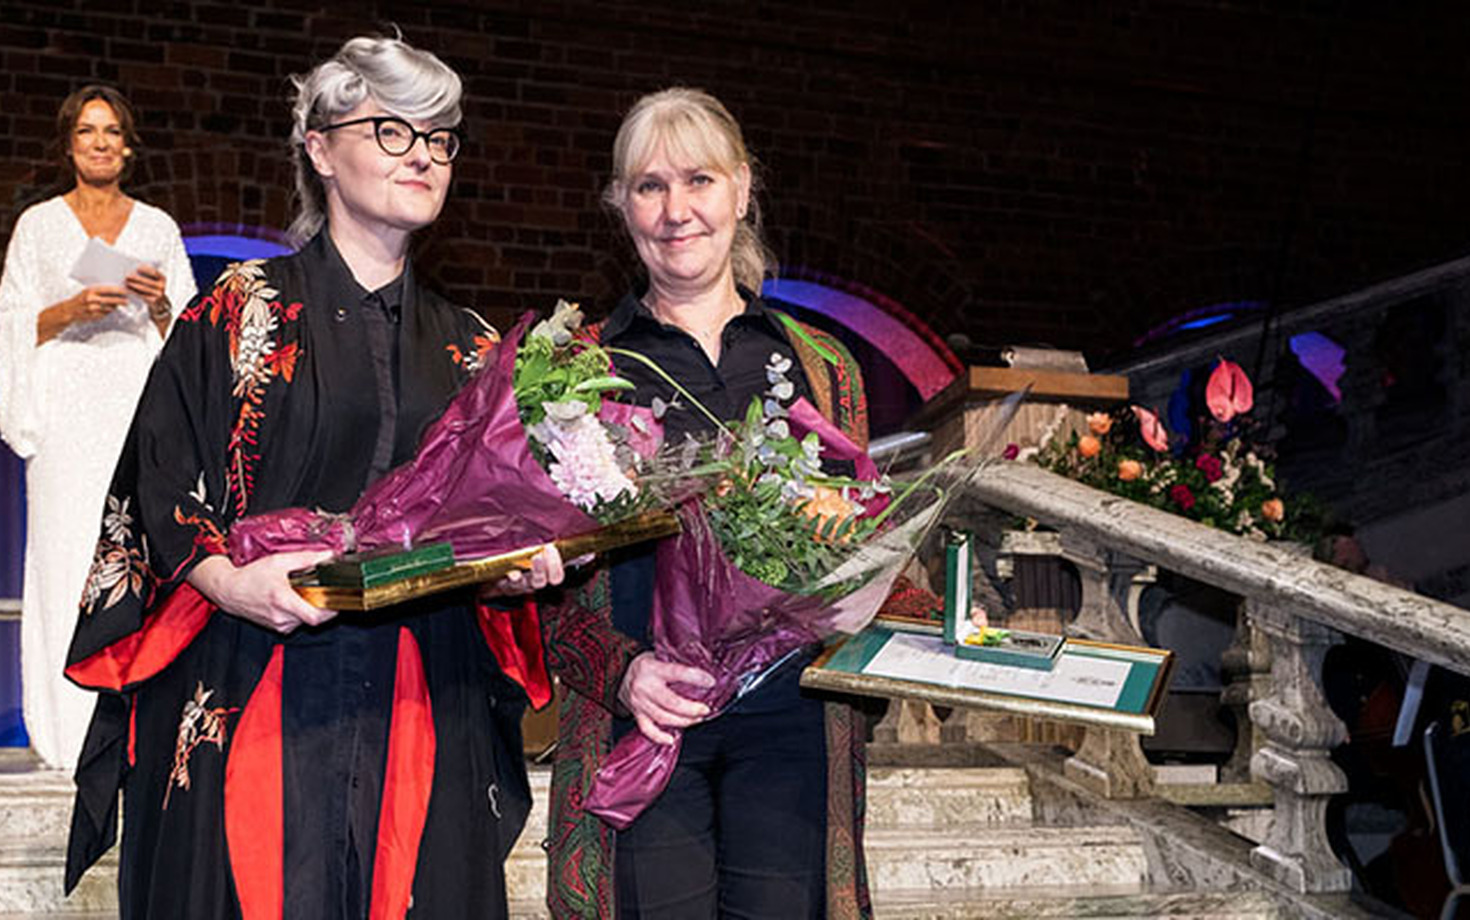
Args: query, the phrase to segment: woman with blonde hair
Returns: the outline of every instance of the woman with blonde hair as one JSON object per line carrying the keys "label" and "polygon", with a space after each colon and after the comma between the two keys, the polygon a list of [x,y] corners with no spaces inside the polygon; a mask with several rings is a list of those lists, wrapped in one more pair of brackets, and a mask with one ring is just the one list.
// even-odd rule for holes
{"label": "woman with blonde hair", "polygon": [[[411,237],[440,214],[460,147],[460,78],[434,55],[394,38],[356,38],[297,81],[292,139],[302,203],[299,252],[276,259],[235,264],[184,311],[143,396],[112,487],[67,674],[101,693],[81,766],[68,869],[68,885],[111,843],[119,788],[126,802],[120,878],[123,919],[369,918],[497,918],[508,914],[503,863],[530,810],[519,723],[527,695],[501,668],[492,649],[491,619],[504,614],[470,591],[452,592],[358,615],[313,608],[292,591],[288,574],[324,559],[314,552],[280,553],[237,567],[226,553],[230,524],[248,514],[298,505],[346,512],[368,484],[413,455],[420,432],[461,386],[494,334],[475,315],[436,296],[417,278],[408,254]],[[551,552],[506,593],[561,580],[561,561]]]}
{"label": "woman with blonde hair", "polygon": [[[194,280],[177,224],[164,212],[122,191],[141,146],[131,105],[116,88],[90,84],[70,94],[57,111],[57,143],[68,191],[24,210],[12,231],[0,281],[0,435],[26,463],[27,535],[22,613],[22,679],[25,722],[33,749],[48,768],[71,769],[77,764],[92,699],[61,676],[95,537],[95,520],[146,377],[177,312],[195,293]],[[137,262],[122,285],[85,285],[71,277],[72,268],[94,238],[106,243]]]}
{"label": "woman with blonde hair", "polygon": [[[588,584],[548,612],[548,659],[567,688],[553,778],[548,902],[555,918],[851,918],[870,915],[861,843],[864,739],[853,709],[806,695],[797,680],[809,657],[797,660],[715,719],[676,688],[713,682],[702,670],[661,661],[650,649],[650,609],[656,573],[647,550],[599,571]],[[760,233],[756,167],[734,118],[716,98],[695,89],[672,88],[641,98],[626,115],[613,146],[613,176],[605,197],[632,239],[646,276],[597,331],[603,342],[647,355],[720,418],[735,419],[768,387],[766,367],[775,355],[790,362],[797,394],[806,397],[860,445],[866,443],[866,409],[859,368],[840,342],[764,304],[759,289],[772,261]],[[615,833],[582,808],[600,760],[623,732],[640,731],[656,742],[670,743],[670,727],[685,729],[678,764],[665,792],[626,829]],[[625,363],[618,370],[636,384],[635,400],[672,404],[664,419],[666,439],[707,431],[706,418],[640,364]]]}

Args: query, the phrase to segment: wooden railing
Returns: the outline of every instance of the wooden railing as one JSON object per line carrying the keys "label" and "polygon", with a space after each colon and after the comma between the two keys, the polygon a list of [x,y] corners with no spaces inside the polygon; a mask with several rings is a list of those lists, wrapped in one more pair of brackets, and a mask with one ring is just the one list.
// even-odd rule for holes
{"label": "wooden railing", "polygon": [[[1068,631],[1090,637],[1139,640],[1136,624],[1128,618],[1130,584],[1151,565],[1240,595],[1245,616],[1225,669],[1233,678],[1225,702],[1233,698],[1255,731],[1241,733],[1251,777],[1270,787],[1274,803],[1270,830],[1250,858],[1256,867],[1300,892],[1343,892],[1351,886],[1351,874],[1333,853],[1326,836],[1325,813],[1331,796],[1346,791],[1347,779],[1328,754],[1346,739],[1346,728],[1326,704],[1321,683],[1324,656],[1345,635],[1356,636],[1454,671],[1470,672],[1470,612],[1316,561],[1286,547],[1244,539],[1099,491],[1026,464],[1002,462],[979,475],[950,514],[960,521],[995,510],[1032,519],[1052,530],[1068,558],[1084,560],[1082,610]],[[1111,796],[1143,796],[1153,793],[1152,774],[1135,736],[1091,727],[1068,767],[1069,774]]]}

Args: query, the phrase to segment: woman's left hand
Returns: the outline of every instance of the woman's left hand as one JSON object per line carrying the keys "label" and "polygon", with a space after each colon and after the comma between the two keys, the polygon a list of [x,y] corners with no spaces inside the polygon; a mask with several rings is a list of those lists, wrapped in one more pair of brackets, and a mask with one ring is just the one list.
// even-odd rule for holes
{"label": "woman's left hand", "polygon": [[166,298],[166,278],[159,269],[147,265],[141,265],[125,278],[125,286],[130,292],[144,300],[151,310],[156,310],[158,305]]}
{"label": "woman's left hand", "polygon": [[484,586],[481,590],[482,597],[491,597],[528,594],[546,587],[560,584],[564,578],[565,570],[558,548],[553,544],[548,544],[532,558],[528,571],[515,570],[498,582]]}

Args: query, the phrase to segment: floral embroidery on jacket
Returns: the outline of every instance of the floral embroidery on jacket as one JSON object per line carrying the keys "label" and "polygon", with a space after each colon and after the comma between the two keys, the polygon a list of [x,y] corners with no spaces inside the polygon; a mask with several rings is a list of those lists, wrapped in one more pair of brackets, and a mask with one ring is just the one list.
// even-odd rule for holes
{"label": "floral embroidery on jacket", "polygon": [[255,464],[259,460],[258,437],[266,388],[277,374],[289,384],[301,351],[295,341],[282,346],[278,337],[282,319],[294,323],[302,309],[302,302],[282,304],[277,290],[270,286],[265,276],[264,260],[252,260],[228,265],[212,290],[181,315],[181,320],[193,323],[206,318],[213,326],[222,323],[229,334],[234,396],[242,401],[228,444],[227,485],[238,514],[244,514],[253,488]]}
{"label": "floral embroidery on jacket", "polygon": [[206,706],[214,690],[206,690],[201,680],[197,684],[193,698],[185,702],[181,716],[174,758],[163,805],[167,809],[172,790],[177,787],[186,791],[190,789],[189,761],[194,749],[203,744],[212,744],[222,753],[228,736],[223,717],[239,709],[223,707],[210,708]]}
{"label": "floral embroidery on jacket", "polygon": [[125,497],[121,500],[109,494],[106,500],[106,510],[103,521],[103,532],[97,544],[81,602],[83,610],[89,613],[95,610],[97,602],[106,594],[102,609],[113,607],[128,594],[141,596],[145,579],[150,579],[146,546],[141,538],[135,543],[132,530],[134,520],[129,510],[130,498]]}
{"label": "floral embroidery on jacket", "polygon": [[173,515],[175,522],[182,526],[195,528],[194,545],[212,554],[223,554],[228,552],[226,535],[222,532],[213,515],[216,509],[207,499],[205,476],[201,470],[195,489],[188,493],[189,498],[210,514],[195,514],[187,512],[179,505],[175,505]]}

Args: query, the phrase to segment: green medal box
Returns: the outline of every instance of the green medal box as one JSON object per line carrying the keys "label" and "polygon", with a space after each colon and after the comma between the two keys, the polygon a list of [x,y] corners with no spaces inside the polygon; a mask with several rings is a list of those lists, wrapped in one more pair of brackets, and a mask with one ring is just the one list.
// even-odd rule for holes
{"label": "green medal box", "polygon": [[946,548],[946,579],[944,635],[958,657],[1004,665],[1048,671],[1053,668],[1066,640],[1061,636],[990,627],[985,612],[973,610],[971,601],[972,569],[971,534],[955,530],[950,535]]}
{"label": "green medal box", "polygon": [[455,562],[452,546],[448,543],[438,543],[402,551],[395,550],[348,554],[326,563],[319,564],[315,570],[316,581],[323,586],[345,588],[376,588],[386,584],[419,575],[425,575],[452,567]]}

